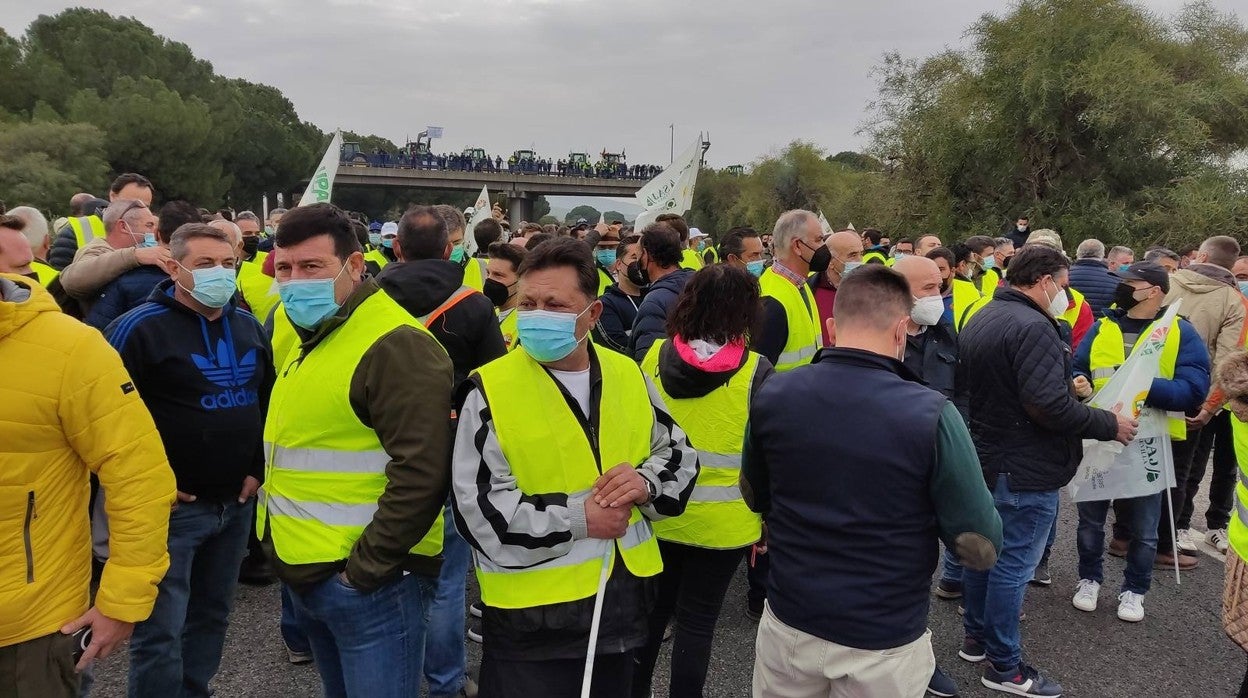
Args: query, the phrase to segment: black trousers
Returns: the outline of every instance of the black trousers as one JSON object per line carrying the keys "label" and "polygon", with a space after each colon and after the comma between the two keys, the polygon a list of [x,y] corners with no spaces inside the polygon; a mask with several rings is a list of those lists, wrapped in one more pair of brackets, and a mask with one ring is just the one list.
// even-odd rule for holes
{"label": "black trousers", "polygon": [[660,540],[659,545],[663,561],[663,570],[659,577],[656,604],[649,617],[649,633],[646,645],[637,651],[637,660],[632,693],[633,698],[648,698],[651,694],[652,677],[666,628],[674,615],[676,624],[672,647],[670,698],[701,698],[710,660],[714,631],[732,577],[749,547],[725,550],[708,549]]}
{"label": "black trousers", "polygon": [[1228,527],[1233,504],[1238,467],[1233,441],[1229,411],[1224,411],[1217,415],[1202,429],[1185,489],[1185,497],[1180,510],[1176,502],[1176,526],[1180,529],[1189,528],[1194,511],[1194,499],[1206,472],[1207,464],[1212,454],[1213,469],[1209,493],[1209,507],[1206,513],[1207,530],[1223,529]]}
{"label": "black trousers", "polygon": [[[1166,493],[1171,499],[1176,518],[1182,509],[1191,468],[1202,430],[1188,430],[1186,440],[1172,443],[1176,486]],[[1172,522],[1169,508],[1163,497],[1161,515],[1159,519],[1157,553],[1173,553],[1173,545],[1171,530]]]}
{"label": "black trousers", "polygon": [[747,547],[747,600],[763,602],[766,598],[767,586],[770,569],[768,553],[759,553],[751,558]]}
{"label": "black trousers", "polygon": [[[492,656],[487,652],[483,655],[479,685],[479,698],[580,698],[585,663],[583,658],[528,661],[502,660]],[[634,667],[634,650],[618,654],[596,656],[590,695],[594,698],[629,698]]]}

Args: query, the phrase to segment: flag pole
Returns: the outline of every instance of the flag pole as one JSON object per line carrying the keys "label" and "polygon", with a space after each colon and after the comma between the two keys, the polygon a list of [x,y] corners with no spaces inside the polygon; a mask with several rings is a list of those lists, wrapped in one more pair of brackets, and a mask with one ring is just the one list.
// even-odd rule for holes
{"label": "flag pole", "polygon": [[1177,545],[1177,536],[1175,525],[1173,503],[1171,492],[1174,486],[1171,480],[1178,478],[1174,474],[1172,464],[1170,468],[1165,468],[1167,477],[1167,488],[1164,493],[1169,514],[1171,538],[1172,538],[1172,557],[1174,561],[1174,569],[1176,580],[1176,585],[1181,585],[1181,581],[1178,556],[1180,555],[1180,550]]}
{"label": "flag pole", "polygon": [[596,647],[599,633],[602,610],[613,555],[616,547],[614,541],[606,541],[606,550],[603,556],[599,582],[592,616],[586,660],[582,683],[581,698],[591,698],[591,693],[593,671],[596,655]]}

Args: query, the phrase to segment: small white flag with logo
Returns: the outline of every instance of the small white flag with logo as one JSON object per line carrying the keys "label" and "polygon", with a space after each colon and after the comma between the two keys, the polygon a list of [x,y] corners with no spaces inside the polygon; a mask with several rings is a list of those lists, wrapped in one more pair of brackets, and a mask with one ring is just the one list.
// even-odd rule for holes
{"label": "small white flag with logo", "polygon": [[487,187],[483,186],[482,190],[473,206],[474,210],[465,233],[464,245],[467,256],[474,256],[478,249],[473,232],[477,224],[493,215]]}

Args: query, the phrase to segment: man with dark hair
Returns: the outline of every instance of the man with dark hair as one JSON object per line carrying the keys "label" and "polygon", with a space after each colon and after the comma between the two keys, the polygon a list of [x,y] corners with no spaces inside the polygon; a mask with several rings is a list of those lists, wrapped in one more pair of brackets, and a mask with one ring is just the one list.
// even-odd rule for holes
{"label": "man with dark hair", "polygon": [[952,258],[953,274],[950,281],[950,290],[954,327],[959,332],[972,313],[967,311],[983,297],[978,285],[968,277],[976,268],[976,256],[969,246],[963,243],[955,243],[949,248]]}
{"label": "man with dark hair", "polygon": [[518,270],[528,251],[523,246],[506,242],[495,242],[488,247],[489,261],[487,265],[487,278],[484,284],[484,293],[498,310],[498,322],[505,346],[508,351],[515,347],[518,338],[516,308],[518,301]]}
{"label": "man with dark hair", "polygon": [[599,224],[595,232],[597,236],[593,243],[594,247],[594,256],[599,278],[599,296],[603,295],[610,286],[616,282],[616,278],[611,271],[614,266],[620,243],[620,232],[618,227]]}
{"label": "man with dark hair", "polygon": [[629,353],[636,361],[641,361],[655,341],[666,336],[666,320],[694,269],[682,265],[683,248],[677,229],[665,223],[655,223],[645,229],[642,233],[639,267],[648,286],[648,290],[640,303],[629,340]]}
{"label": "man with dark hair", "polygon": [[476,247],[477,251],[475,256],[480,257],[488,257],[487,253],[489,246],[503,238],[503,231],[502,227],[496,219],[489,217],[477,223],[473,230],[473,236],[476,243]]}
{"label": "man with dark hair", "polygon": [[[494,303],[480,292],[463,284],[464,268],[448,259],[452,246],[444,221],[432,207],[418,206],[408,210],[400,220],[394,250],[398,261],[388,265],[375,280],[379,286],[432,333],[449,355],[454,371],[454,385],[458,386],[474,370],[506,353],[507,348],[495,315]],[[469,549],[453,526],[445,526],[443,534],[442,553],[443,559],[435,596],[429,610],[428,638],[424,668],[432,696],[457,695],[466,682],[466,650],[464,643],[465,576],[470,564]],[[498,227],[492,218],[483,222]]]}
{"label": "man with dark hair", "polygon": [[1013,243],[1015,248],[1020,250],[1027,243],[1031,233],[1028,215],[1020,215],[1013,226],[1006,224],[1003,236],[1009,238]]}
{"label": "man with dark hair", "polygon": [[899,259],[904,257],[913,255],[915,251],[914,241],[909,238],[900,238],[892,248],[891,255],[894,259]]}
{"label": "man with dark hair", "polygon": [[0,273],[13,274],[24,276],[37,280],[32,267],[33,255],[22,233],[26,225],[24,221],[16,217],[0,214]]}
{"label": "man with dark hair", "polygon": [[867,228],[860,234],[860,241],[864,250],[861,261],[865,264],[870,263],[883,264],[887,262],[889,252],[887,244],[882,244],[886,236],[880,231],[873,228]]}
{"label": "man with dark hair", "polygon": [[748,227],[736,227],[731,229],[721,238],[719,248],[720,259],[725,263],[733,265],[746,270],[755,277],[760,277],[765,269],[764,249],[760,235],[755,229]]}
{"label": "man with dark hair", "polygon": [[[827,695],[922,695],[935,668],[927,622],[930,584],[942,540],[971,569],[991,569],[1001,545],[1001,522],[983,485],[974,446],[961,415],[945,396],[920,384],[903,365],[914,295],[905,278],[881,265],[868,265],[844,279],[837,292],[834,318],[828,322],[836,347],[819,351],[812,363],[775,376],[765,382],[751,405],[741,468],[741,490],[751,508],[767,517],[770,570],[766,607],[759,627],[753,689],[754,696]],[[797,415],[823,414],[850,433],[868,433],[880,423],[905,423],[886,450],[861,439],[846,439],[830,430],[810,429]]]}
{"label": "man with dark hair", "polygon": [[169,519],[169,571],[162,580],[151,616],[137,625],[130,643],[130,696],[208,695],[210,682],[219,666],[239,571],[254,517],[254,497],[264,476],[263,426],[274,376],[270,342],[255,317],[234,305],[236,250],[225,232],[192,221],[180,226],[168,239],[171,259],[164,268],[167,278],[154,289],[148,301],[118,318],[103,333],[118,353],[155,421],[177,481],[177,504]]}
{"label": "man with dark hair", "polygon": [[615,282],[598,297],[604,308],[593,330],[594,341],[599,345],[622,354],[629,354],[629,339],[643,294],[642,287],[646,286],[640,265],[641,247],[641,234],[630,233],[625,236],[616,249],[616,258],[611,270]]}
{"label": "man with dark hair", "polygon": [[[75,260],[75,253],[84,247],[92,240],[106,236],[108,231],[100,216],[93,212],[89,214],[85,211],[77,216],[71,216],[66,224],[59,232],[50,250],[48,262],[57,270],[62,270]],[[150,208],[153,200],[153,188],[151,182],[144,176],[133,173],[126,173],[117,177],[110,186],[108,201],[113,202],[120,200],[135,200],[143,202],[144,206]]]}
{"label": "man with dark hair", "polygon": [[[457,526],[476,550],[476,571],[484,604],[482,630],[486,639],[481,668],[481,695],[579,697],[600,577],[607,573],[590,695],[609,698],[630,696],[635,650],[645,643],[654,582],[662,564],[651,521],[682,514],[698,474],[697,457],[656,391],[630,358],[594,347],[587,339],[601,311],[593,256],[586,244],[569,238],[545,242],[527,255],[519,271],[519,349],[475,371],[468,381],[458,424],[453,463],[453,503]],[[679,245],[675,230],[656,225],[670,234],[672,245]]]}
{"label": "man with dark hair", "polygon": [[1000,278],[995,272],[995,244],[992,237],[980,235],[975,235],[968,238],[965,243],[972,253],[970,264],[967,270],[967,279],[974,283],[982,295],[991,295],[995,289]]}
{"label": "man with dark hair", "polygon": [[[115,319],[146,302],[154,289],[169,277],[168,271],[158,265],[140,265],[122,274],[106,285],[95,300],[83,321],[102,331]],[[198,222],[198,214],[194,207],[181,199],[165,203],[160,210],[156,232],[159,247],[168,248],[173,233],[184,224]]]}
{"label": "man with dark hair", "polygon": [[1046,245],[1029,245],[1016,254],[1009,269],[1009,284],[967,322],[959,333],[959,376],[969,393],[970,426],[983,471],[983,480],[993,492],[1003,525],[1004,546],[997,564],[988,572],[967,570],[963,577],[966,637],[959,655],[967,661],[981,662],[987,657],[982,682],[991,689],[1029,696],[1059,696],[1062,688],[1023,662],[1018,626],[1023,595],[1040,562],[1057,509],[1058,490],[1069,482],[1082,455],[1081,439],[1116,440],[1126,445],[1134,438],[1137,424],[1130,416],[1084,406],[1072,392],[1070,353],[1059,332],[1057,318],[1067,310],[1068,261],[1062,251]]}
{"label": "man with dark hair", "polygon": [[541,244],[549,240],[556,239],[557,236],[553,234],[545,232],[539,232],[528,236],[524,239],[523,244],[527,251],[531,251]]}
{"label": "man with dark hair", "polygon": [[383,698],[418,695],[423,674],[426,616],[440,572],[449,457],[448,411],[454,374],[451,361],[434,336],[364,274],[364,259],[348,217],[332,204],[321,203],[293,208],[281,221],[273,254],[283,312],[299,336],[299,360],[286,360],[273,389],[273,408],[265,427],[265,440],[273,445],[256,524],[279,576],[289,587],[298,622],[310,642],[325,695]]}
{"label": "man with dark hair", "polygon": [[682,256],[679,265],[683,268],[695,271],[704,265],[703,260],[696,250],[689,249],[689,244],[691,229],[683,216],[673,213],[664,213],[656,217],[655,223],[663,223],[669,226],[678,233]]}

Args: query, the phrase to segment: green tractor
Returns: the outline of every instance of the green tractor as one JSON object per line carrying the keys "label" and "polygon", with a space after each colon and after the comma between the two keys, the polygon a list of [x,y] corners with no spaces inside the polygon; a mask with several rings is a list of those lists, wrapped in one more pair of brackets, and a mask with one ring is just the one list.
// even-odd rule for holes
{"label": "green tractor", "polygon": [[467,147],[462,150],[461,157],[477,160],[486,160],[486,153],[483,148],[473,147]]}
{"label": "green tractor", "polygon": [[738,176],[742,176],[744,173],[744,167],[741,165],[731,165],[726,168],[726,172],[731,175]]}
{"label": "green tractor", "polygon": [[345,142],[341,145],[340,154],[340,162],[347,163],[356,166],[367,166],[368,162],[367,157],[361,147],[359,142]]}

